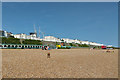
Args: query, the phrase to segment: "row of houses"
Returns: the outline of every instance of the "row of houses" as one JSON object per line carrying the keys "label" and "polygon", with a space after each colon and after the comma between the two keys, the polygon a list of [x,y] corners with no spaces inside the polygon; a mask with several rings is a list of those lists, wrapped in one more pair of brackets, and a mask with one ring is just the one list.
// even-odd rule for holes
{"label": "row of houses", "polygon": [[0,37],[12,37],[22,39],[28,39],[37,40],[41,40],[41,39],[37,37],[37,33],[30,33],[29,35],[23,34],[25,33],[17,34],[13,34],[13,33],[1,30],[0,31]]}
{"label": "row of houses", "polygon": [[93,42],[85,41],[81,41],[77,39],[73,39],[63,38],[60,39],[52,36],[45,36],[43,40],[43,41],[47,41],[58,42],[62,42],[71,43],[84,44],[98,46],[103,46],[103,44]]}
{"label": "row of houses", "polygon": [[57,38],[53,36],[46,36],[41,39],[38,37],[37,38],[37,33],[30,33],[29,35],[23,34],[25,33],[19,34],[12,34],[10,31],[10,33],[6,31],[0,31],[0,36],[4,37],[8,37],[13,36],[14,38],[25,39],[39,40],[45,41],[58,42],[72,43],[83,44],[92,45],[97,46],[101,46],[104,44],[94,43],[96,42],[83,41],[76,39],[63,38],[59,39],[61,38]]}
{"label": "row of houses", "polygon": [[30,33],[30,35],[27,35],[23,33],[22,34],[18,34],[12,35],[15,37],[13,38],[25,39],[29,39],[36,40],[40,40],[40,38],[37,38],[37,34],[35,33]]}

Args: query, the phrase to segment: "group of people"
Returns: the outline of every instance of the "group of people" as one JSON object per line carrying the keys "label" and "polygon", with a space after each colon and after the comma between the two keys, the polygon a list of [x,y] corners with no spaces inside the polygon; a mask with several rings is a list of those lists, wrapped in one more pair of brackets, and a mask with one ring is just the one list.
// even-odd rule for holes
{"label": "group of people", "polygon": [[50,50],[49,46],[42,46],[42,50]]}
{"label": "group of people", "polygon": [[112,48],[111,50],[109,49],[108,48],[106,52],[114,52],[114,50]]}
{"label": "group of people", "polygon": [[[111,53],[109,52],[114,52],[114,49],[112,48],[106,48],[106,50],[105,48],[106,52]],[[89,49],[92,50],[96,48],[94,47],[92,48]]]}
{"label": "group of people", "polygon": [[[50,50],[50,47],[48,46],[42,46],[42,50]],[[47,52],[47,58],[50,58],[50,52]]]}

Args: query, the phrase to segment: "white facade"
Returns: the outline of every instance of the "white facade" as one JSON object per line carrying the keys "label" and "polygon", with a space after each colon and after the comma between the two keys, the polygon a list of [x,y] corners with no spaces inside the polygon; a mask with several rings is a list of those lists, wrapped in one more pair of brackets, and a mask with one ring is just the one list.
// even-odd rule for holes
{"label": "white facade", "polygon": [[76,39],[75,40],[66,38],[61,38],[65,41],[63,42],[70,43],[76,43],[81,44],[81,41]]}
{"label": "white facade", "polygon": [[84,44],[89,45],[91,43],[88,41],[81,41],[81,44]]}
{"label": "white facade", "polygon": [[26,35],[26,39],[31,39],[31,36],[30,35]]}
{"label": "white facade", "polygon": [[75,39],[74,42],[75,43],[81,44],[79,40]]}
{"label": "white facade", "polygon": [[107,45],[107,47],[114,47],[111,45]]}
{"label": "white facade", "polygon": [[51,36],[45,36],[43,40],[46,41],[59,42],[61,42],[61,40],[55,37]]}
{"label": "white facade", "polygon": [[101,44],[93,42],[85,41],[81,41],[82,44],[90,45],[99,46],[103,46],[103,44]]}
{"label": "white facade", "polygon": [[39,40],[39,38],[37,38],[33,35],[28,35],[21,33],[23,34],[15,34],[14,36],[15,38],[24,39],[30,39],[35,40]]}
{"label": "white facade", "polygon": [[61,38],[65,41],[63,42],[70,43],[74,43],[83,44],[87,44],[88,46],[89,42],[87,41],[82,41],[75,39],[76,40],[65,38]]}
{"label": "white facade", "polygon": [[34,38],[37,38],[37,33],[30,33],[30,36]]}
{"label": "white facade", "polygon": [[14,38],[26,39],[27,37],[27,35],[22,33],[23,34],[16,34],[15,33]]}
{"label": "white facade", "polygon": [[96,43],[94,42],[90,42],[90,45],[99,46],[103,46],[103,44]]}
{"label": "white facade", "polygon": [[4,36],[7,37],[7,31],[4,31]]}
{"label": "white facade", "polygon": [[65,38],[63,38],[61,39],[65,41],[63,42],[70,43],[74,43],[75,41],[71,39]]}

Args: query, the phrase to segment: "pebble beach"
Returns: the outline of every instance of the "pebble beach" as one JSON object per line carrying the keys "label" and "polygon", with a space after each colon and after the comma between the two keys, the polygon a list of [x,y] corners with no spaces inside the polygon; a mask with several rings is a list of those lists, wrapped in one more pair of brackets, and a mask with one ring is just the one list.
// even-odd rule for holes
{"label": "pebble beach", "polygon": [[[92,50],[88,49],[84,49],[80,48],[81,49],[54,49],[46,51],[45,50],[37,49],[2,49],[2,77],[5,78],[118,78],[118,51],[117,49],[108,53],[106,50],[98,49]],[[47,58],[47,53],[49,53],[50,51],[50,58]]]}

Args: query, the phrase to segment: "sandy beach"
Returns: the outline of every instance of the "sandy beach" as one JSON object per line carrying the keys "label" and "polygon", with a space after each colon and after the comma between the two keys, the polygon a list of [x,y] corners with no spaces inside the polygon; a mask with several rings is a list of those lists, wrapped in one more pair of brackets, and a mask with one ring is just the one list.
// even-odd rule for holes
{"label": "sandy beach", "polygon": [[[5,78],[117,78],[118,76],[118,50],[114,50],[114,52],[107,53],[106,50],[101,50],[103,49],[98,50],[82,49],[57,49],[46,51],[39,49],[3,49],[2,52],[2,77]],[[51,56],[50,58],[47,58],[47,53],[50,52]]]}

